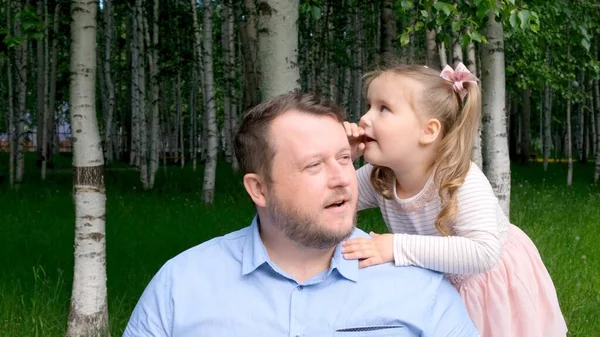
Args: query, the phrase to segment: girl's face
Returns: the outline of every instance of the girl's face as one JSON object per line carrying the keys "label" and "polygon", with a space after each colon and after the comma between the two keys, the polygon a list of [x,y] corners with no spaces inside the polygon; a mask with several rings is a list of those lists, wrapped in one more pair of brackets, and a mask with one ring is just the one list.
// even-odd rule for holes
{"label": "girl's face", "polygon": [[374,79],[368,88],[367,96],[368,112],[360,119],[360,124],[365,130],[365,145],[364,158],[372,164],[391,168],[395,171],[407,169],[423,160],[424,155],[420,140],[423,133],[425,121],[415,110],[415,93],[419,93],[422,89],[420,83],[413,79],[390,72],[386,72]]}

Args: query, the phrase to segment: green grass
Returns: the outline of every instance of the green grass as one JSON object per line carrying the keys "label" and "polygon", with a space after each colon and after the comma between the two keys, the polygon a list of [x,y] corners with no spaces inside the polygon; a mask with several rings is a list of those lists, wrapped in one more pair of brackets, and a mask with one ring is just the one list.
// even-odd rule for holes
{"label": "green grass", "polygon": [[[107,200],[107,264],[111,334],[119,337],[139,296],[150,279],[164,262],[178,253],[208,239],[247,226],[253,215],[253,208],[245,194],[239,178],[223,164],[217,175],[217,188],[214,206],[205,206],[200,202],[202,183],[202,170],[171,168],[165,173],[161,168],[157,176],[156,188],[151,192],[142,191],[138,173],[132,170],[106,170]],[[30,157],[25,182],[18,191],[9,191],[6,181],[0,185],[0,336],[59,336],[65,334],[72,280],[74,221],[69,158],[57,158],[57,170],[50,171],[46,181],[42,182]],[[528,233],[537,246],[554,280],[570,330],[570,336],[600,336],[600,249],[597,243],[600,236],[596,228],[600,220],[600,187],[590,185],[593,166],[576,165],[574,187],[566,188],[566,165],[552,164],[547,172],[543,172],[541,164],[532,164],[529,168],[513,167],[511,220]],[[367,230],[383,231],[383,224],[379,212],[370,210],[360,214],[360,226]],[[7,158],[0,153],[0,163],[5,164]],[[0,166],[0,176],[7,170]]]}

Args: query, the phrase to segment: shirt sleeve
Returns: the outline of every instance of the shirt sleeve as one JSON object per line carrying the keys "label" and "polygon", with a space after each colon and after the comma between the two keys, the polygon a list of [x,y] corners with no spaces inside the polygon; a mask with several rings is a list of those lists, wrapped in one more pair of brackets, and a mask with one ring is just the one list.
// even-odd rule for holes
{"label": "shirt sleeve", "polygon": [[367,164],[360,168],[356,172],[357,176],[358,190],[358,202],[357,209],[358,211],[370,208],[374,208],[379,206],[378,199],[379,195],[372,185],[370,181],[370,177],[373,167],[371,164]]}
{"label": "shirt sleeve", "polygon": [[171,297],[171,285],[169,265],[168,263],[159,270],[159,271],[153,278],[144,291],[132,314],[124,332],[123,337],[166,337],[171,336],[171,331],[173,312]]}
{"label": "shirt sleeve", "polygon": [[399,234],[394,234],[394,257],[396,266],[413,265],[445,273],[458,274],[474,274],[486,272],[494,267],[500,258],[501,246],[499,223],[504,216],[487,178],[479,169],[472,166],[463,185],[458,189],[458,211],[453,229],[453,236],[434,236]]}
{"label": "shirt sleeve", "polygon": [[477,329],[469,316],[465,306],[457,291],[446,278],[442,278],[432,301],[430,320],[427,331],[424,331],[423,337],[445,336],[450,337],[475,337],[479,336]]}

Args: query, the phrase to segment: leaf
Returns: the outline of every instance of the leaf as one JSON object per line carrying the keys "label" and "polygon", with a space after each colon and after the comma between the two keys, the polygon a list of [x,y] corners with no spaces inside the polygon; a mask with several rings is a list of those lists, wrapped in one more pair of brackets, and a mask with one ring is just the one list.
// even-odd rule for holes
{"label": "leaf", "polygon": [[469,35],[462,35],[461,38],[461,44],[463,48],[466,48],[471,40]]}
{"label": "leaf", "polygon": [[400,41],[402,46],[403,46],[407,45],[410,41],[410,37],[408,32],[404,32],[400,37]]}
{"label": "leaf", "polygon": [[476,13],[476,17],[477,21],[481,22],[482,21],[485,16],[486,18],[488,11],[489,13],[489,2],[485,1],[483,1],[478,7],[477,5]]}
{"label": "leaf", "polygon": [[583,38],[581,42],[583,47],[588,51],[590,50],[590,40],[586,38]]}
{"label": "leaf", "polygon": [[449,16],[452,12],[452,8],[453,6],[447,3],[443,2],[438,2],[434,4],[434,8],[435,8],[439,11],[443,12],[446,16]]}
{"label": "leaf", "polygon": [[458,21],[453,21],[451,27],[452,25],[452,29],[454,32],[458,32],[460,30],[461,26],[460,22]]}
{"label": "leaf", "polygon": [[529,23],[529,19],[531,15],[529,10],[521,10],[523,11],[519,11],[518,15],[521,22],[520,28],[524,31]]}
{"label": "leaf", "polygon": [[513,9],[511,12],[509,20],[510,25],[513,29],[517,28],[517,15],[516,10]]}
{"label": "leaf", "polygon": [[429,15],[429,13],[425,10],[421,10],[420,12],[422,17],[423,17],[427,18]]}
{"label": "leaf", "polygon": [[40,41],[44,39],[44,33],[42,32],[39,32],[32,34],[32,38],[38,41]]}
{"label": "leaf", "polygon": [[320,7],[316,6],[312,6],[311,11],[311,13],[314,19],[317,20],[321,17],[322,12]]}
{"label": "leaf", "polygon": [[469,35],[470,39],[477,42],[482,42],[482,35],[478,32],[471,32]]}
{"label": "leaf", "polygon": [[412,1],[404,0],[401,3],[401,7],[404,9],[412,9],[413,7],[414,6]]}

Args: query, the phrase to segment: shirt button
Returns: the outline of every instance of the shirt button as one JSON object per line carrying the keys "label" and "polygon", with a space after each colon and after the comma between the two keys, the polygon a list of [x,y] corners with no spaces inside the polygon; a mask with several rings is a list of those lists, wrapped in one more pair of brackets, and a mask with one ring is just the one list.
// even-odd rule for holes
{"label": "shirt button", "polygon": [[[297,289],[300,291],[302,291],[304,287],[301,285],[300,285],[296,287],[298,288]],[[299,337],[301,335],[296,335],[296,337]]]}

